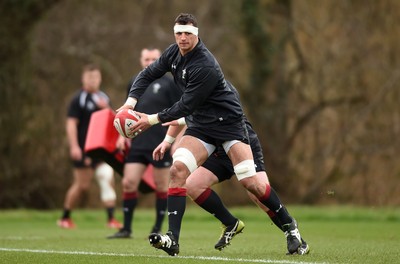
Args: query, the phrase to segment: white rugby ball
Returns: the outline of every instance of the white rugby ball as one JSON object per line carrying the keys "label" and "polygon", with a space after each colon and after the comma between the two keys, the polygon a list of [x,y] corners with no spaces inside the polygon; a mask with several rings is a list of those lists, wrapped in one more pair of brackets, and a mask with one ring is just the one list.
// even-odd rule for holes
{"label": "white rugby ball", "polygon": [[136,133],[132,133],[130,129],[133,125],[137,123],[137,122],[140,118],[140,116],[135,113],[132,109],[123,109],[117,113],[114,119],[114,126],[120,135],[121,135],[127,138],[133,138],[138,134]]}

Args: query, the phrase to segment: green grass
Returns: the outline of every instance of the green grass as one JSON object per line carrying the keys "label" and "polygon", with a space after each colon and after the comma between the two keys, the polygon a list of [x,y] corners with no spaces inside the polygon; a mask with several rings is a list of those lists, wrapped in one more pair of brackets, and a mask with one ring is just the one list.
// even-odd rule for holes
{"label": "green grass", "polygon": [[[55,223],[61,212],[57,211],[7,210],[0,211],[0,263],[157,263],[172,263],[176,264],[197,263],[353,263],[399,263],[400,251],[400,208],[313,207],[289,206],[290,213],[297,218],[303,236],[311,246],[311,254],[304,256],[286,256],[286,243],[283,235],[256,207],[233,208],[232,212],[246,223],[244,233],[234,238],[232,245],[221,252],[214,250],[213,246],[220,234],[219,223],[212,217],[191,204],[186,210],[180,240],[180,257],[169,257],[163,252],[150,247],[147,236],[153,222],[154,214],[153,209],[138,209],[135,214],[133,239],[117,240],[108,240],[104,238],[115,231],[105,228],[105,213],[101,210],[75,210],[73,216],[78,227],[74,230],[63,230],[58,228]],[[117,216],[121,219],[121,212]]]}

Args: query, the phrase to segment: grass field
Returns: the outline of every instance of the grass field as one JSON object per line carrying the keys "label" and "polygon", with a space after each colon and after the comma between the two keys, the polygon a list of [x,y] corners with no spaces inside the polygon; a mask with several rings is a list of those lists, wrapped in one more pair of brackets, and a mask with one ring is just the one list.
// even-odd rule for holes
{"label": "grass field", "polygon": [[[311,254],[304,256],[286,256],[286,243],[283,235],[256,207],[233,208],[232,211],[245,222],[246,226],[243,233],[234,238],[232,245],[221,252],[214,250],[213,246],[220,235],[220,225],[215,219],[196,207],[189,206],[186,211],[180,241],[181,254],[177,257],[170,257],[163,252],[150,247],[147,236],[153,222],[153,209],[138,209],[135,215],[133,239],[115,240],[106,240],[106,236],[111,234],[115,231],[105,228],[105,213],[101,210],[77,210],[72,214],[78,227],[73,230],[63,230],[58,228],[55,223],[61,211],[6,210],[0,211],[0,263],[161,263],[187,264],[194,263],[280,263],[284,264],[339,263],[400,263],[400,208],[309,207],[297,206],[289,206],[290,213],[297,218],[302,235],[311,247]],[[121,212],[116,216],[121,219]],[[164,228],[168,225],[165,221]]]}

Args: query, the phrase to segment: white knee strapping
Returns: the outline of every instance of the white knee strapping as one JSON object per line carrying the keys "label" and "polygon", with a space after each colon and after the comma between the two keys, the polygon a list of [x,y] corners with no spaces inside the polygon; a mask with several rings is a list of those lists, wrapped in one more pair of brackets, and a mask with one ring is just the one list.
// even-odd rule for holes
{"label": "white knee strapping", "polygon": [[101,200],[104,202],[108,201],[112,201],[116,199],[116,194],[114,189],[112,185],[113,177],[113,169],[108,164],[104,163],[99,165],[96,169],[95,174],[97,180],[100,188]]}
{"label": "white knee strapping", "polygon": [[236,175],[236,176],[239,181],[245,178],[250,177],[256,175],[256,171],[255,167],[254,160],[245,160],[241,162],[234,166],[234,171]]}
{"label": "white knee strapping", "polygon": [[225,151],[225,153],[228,153],[231,147],[235,144],[241,142],[237,140],[232,140],[230,141],[225,141],[222,145]]}
{"label": "white knee strapping", "polygon": [[176,163],[174,162],[179,161],[185,164],[185,166],[189,169],[190,173],[191,173],[198,168],[197,163],[195,158],[193,154],[188,149],[184,148],[179,148],[174,152],[173,157],[173,163]]}

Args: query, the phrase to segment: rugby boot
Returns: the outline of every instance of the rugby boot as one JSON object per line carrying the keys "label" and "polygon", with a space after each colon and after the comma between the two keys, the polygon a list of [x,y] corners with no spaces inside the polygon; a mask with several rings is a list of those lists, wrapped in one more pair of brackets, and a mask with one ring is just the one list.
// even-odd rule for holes
{"label": "rugby boot", "polygon": [[125,238],[131,238],[131,231],[121,228],[119,231],[112,235],[107,237],[108,239]]}
{"label": "rugby boot", "polygon": [[292,223],[282,225],[282,228],[286,237],[287,241],[287,245],[288,253],[291,254],[297,253],[299,248],[302,244],[301,237],[297,226],[297,222],[293,219]]}
{"label": "rugby boot", "polygon": [[171,256],[175,256],[179,254],[179,245],[176,241],[171,231],[167,231],[166,235],[155,233],[149,235],[149,241],[151,245],[157,249],[160,249],[164,251],[169,255]]}
{"label": "rugby boot", "polygon": [[306,241],[301,238],[302,243],[300,247],[298,249],[297,253],[300,255],[305,255],[309,253],[310,252],[310,248],[308,244],[307,245]]}
{"label": "rugby boot", "polygon": [[238,219],[235,223],[235,224],[228,226],[223,226],[223,230],[219,240],[215,245],[215,249],[220,250],[220,251],[227,246],[230,245],[231,240],[238,234],[242,232],[245,226],[243,222],[242,221]]}
{"label": "rugby boot", "polygon": [[123,227],[123,225],[117,220],[113,218],[109,220],[107,224],[107,227],[110,228],[119,229]]}
{"label": "rugby boot", "polygon": [[72,229],[76,227],[76,226],[72,220],[73,219],[67,218],[63,219],[61,219],[57,221],[57,225],[62,228],[67,229]]}

